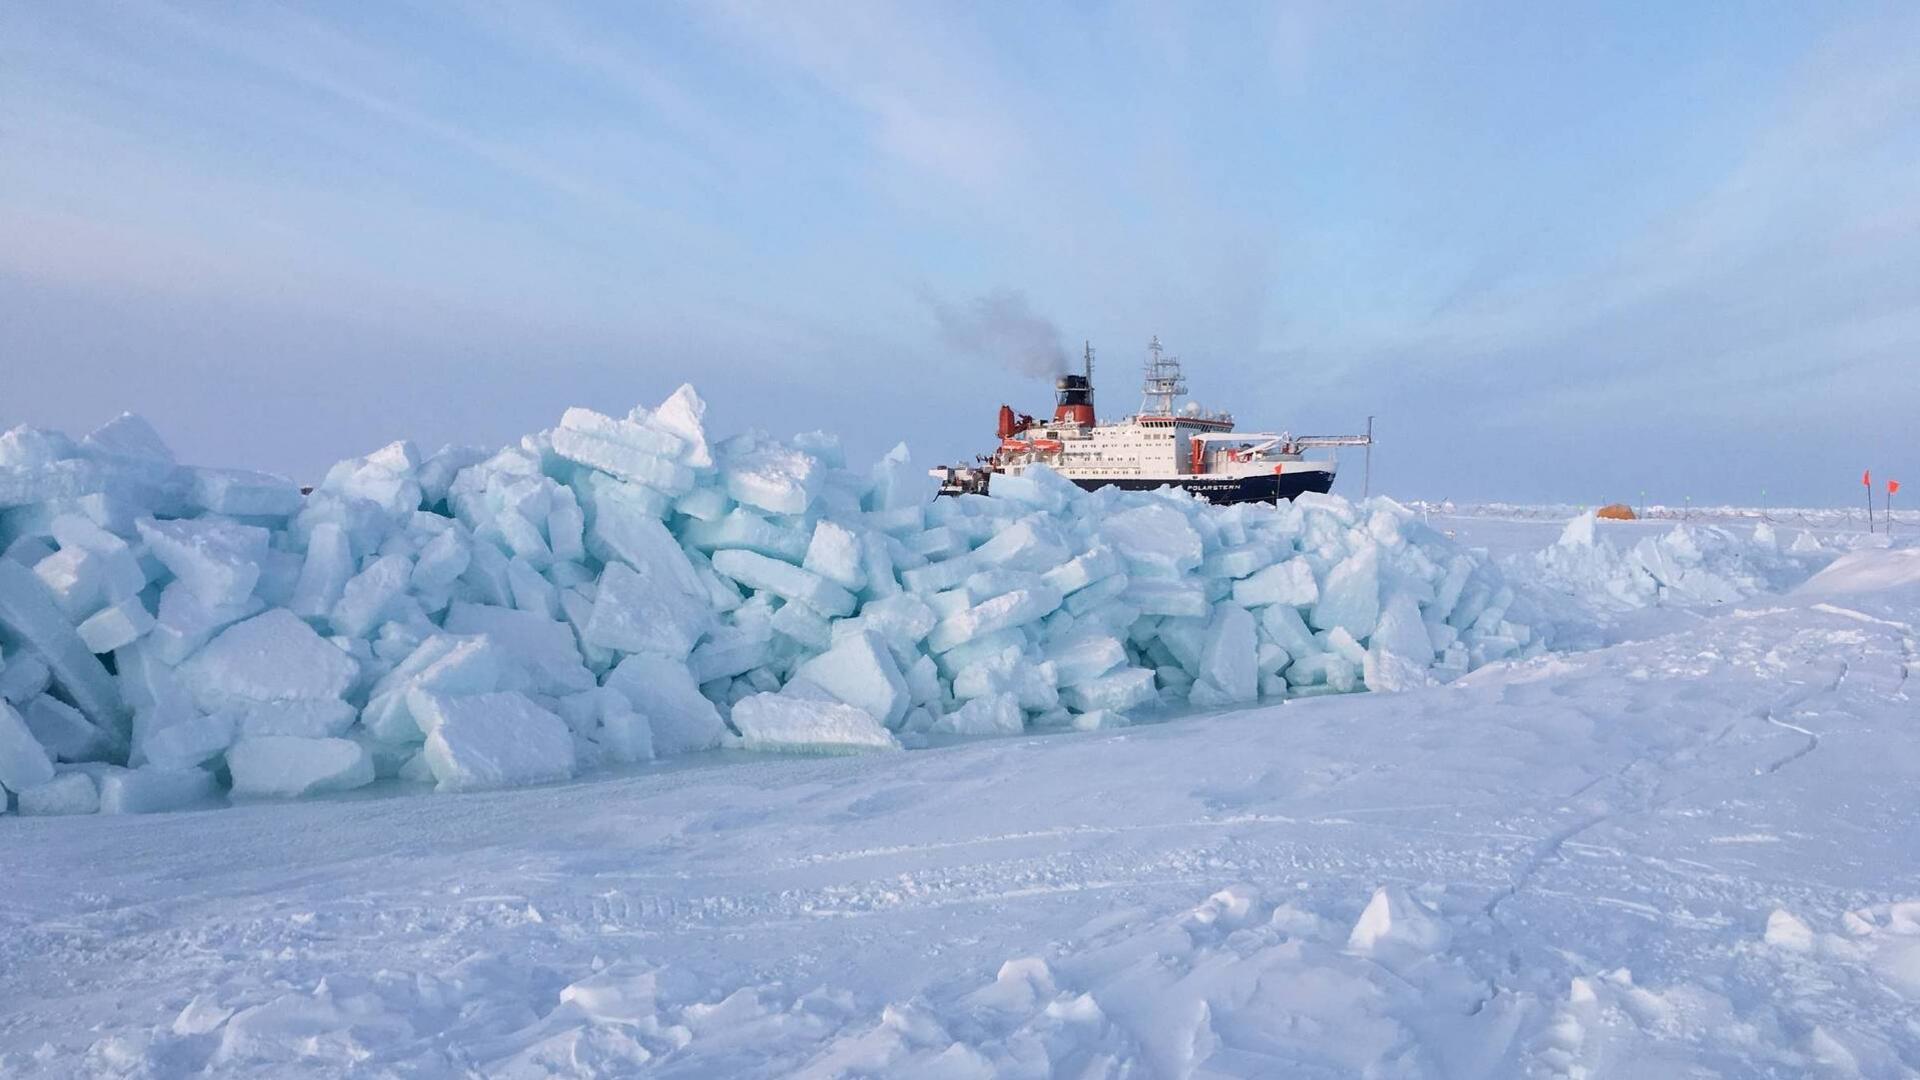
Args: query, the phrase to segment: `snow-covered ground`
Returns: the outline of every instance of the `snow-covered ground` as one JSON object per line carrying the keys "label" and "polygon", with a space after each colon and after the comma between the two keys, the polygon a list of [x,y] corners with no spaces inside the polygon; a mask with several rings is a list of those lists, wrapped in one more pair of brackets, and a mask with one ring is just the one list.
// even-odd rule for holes
{"label": "snow-covered ground", "polygon": [[343,796],[144,817],[0,818],[0,1075],[1051,1076],[1914,1075],[1920,1059],[1920,713],[1907,686],[1920,616],[1920,549],[1830,535],[1798,565],[1691,539],[1718,581],[1743,581],[1739,597],[1633,607],[1627,550],[1673,526],[1602,525],[1607,555],[1554,544],[1564,525],[1434,516],[1429,523],[1500,558],[1537,604],[1560,598],[1595,630],[1540,657],[1489,665],[1445,687],[1296,700],[1121,729],[946,742],[904,754],[819,758],[709,751],[554,786],[428,798],[383,782]]}

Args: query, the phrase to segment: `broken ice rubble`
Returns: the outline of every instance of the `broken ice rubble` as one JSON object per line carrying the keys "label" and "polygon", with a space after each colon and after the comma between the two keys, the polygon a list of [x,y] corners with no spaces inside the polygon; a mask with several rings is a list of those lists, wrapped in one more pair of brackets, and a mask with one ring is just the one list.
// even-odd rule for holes
{"label": "broken ice rubble", "polygon": [[[492,453],[454,446],[429,455],[402,441],[332,467],[310,494],[273,475],[181,466],[146,422],[127,414],[81,440],[23,427],[0,435],[0,783],[21,813],[146,812],[192,805],[218,794],[274,799],[342,791],[394,776],[455,791],[553,781],[602,765],[719,748],[845,752],[925,744],[930,738],[1121,726],[1132,713],[1168,706],[1230,707],[1297,696],[1426,685],[1542,646],[1528,626],[1511,618],[1515,595],[1482,555],[1460,549],[1390,501],[1305,496],[1288,505],[1216,507],[1175,492],[1085,492],[1044,469],[997,481],[993,495],[938,500],[901,446],[868,470],[849,469],[831,436],[709,438],[699,397],[685,386],[659,407],[616,416],[569,408],[556,428]],[[1666,545],[1642,555],[1649,575],[1694,583],[1685,554]]]}
{"label": "broken ice rubble", "polygon": [[1748,541],[1719,526],[1677,526],[1661,535],[1644,535],[1624,549],[1599,534],[1597,513],[1590,511],[1571,520],[1556,543],[1529,557],[1525,576],[1534,583],[1604,609],[1627,610],[1663,603],[1714,604],[1736,601],[1763,591],[1777,591],[1803,580],[1825,553],[1809,532],[1802,532],[1788,552],[1781,552],[1772,527],[1761,521]]}

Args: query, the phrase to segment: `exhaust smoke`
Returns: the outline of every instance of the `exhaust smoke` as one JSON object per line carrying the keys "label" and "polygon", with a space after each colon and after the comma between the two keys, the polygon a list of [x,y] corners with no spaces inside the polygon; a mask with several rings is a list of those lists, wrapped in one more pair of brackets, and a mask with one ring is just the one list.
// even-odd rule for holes
{"label": "exhaust smoke", "polygon": [[1018,374],[1050,379],[1068,369],[1068,358],[1057,326],[1049,319],[1035,311],[1023,291],[999,288],[956,306],[928,293],[922,295],[939,325],[942,339],[951,347],[1002,366]]}

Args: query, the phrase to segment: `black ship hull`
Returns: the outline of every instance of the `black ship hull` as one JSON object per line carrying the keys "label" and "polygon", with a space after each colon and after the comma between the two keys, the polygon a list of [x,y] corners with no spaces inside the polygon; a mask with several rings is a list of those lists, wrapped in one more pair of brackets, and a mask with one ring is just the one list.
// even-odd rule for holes
{"label": "black ship hull", "polygon": [[1090,490],[1111,486],[1130,491],[1148,491],[1167,486],[1179,488],[1219,505],[1287,500],[1305,492],[1326,493],[1330,490],[1334,473],[1315,470],[1290,473],[1232,477],[1200,475],[1175,478],[1070,478],[1080,488]]}
{"label": "black ship hull", "polygon": [[[1170,478],[1068,478],[1081,489],[1090,491],[1109,486],[1130,491],[1150,491],[1169,486],[1190,492],[1218,505],[1289,500],[1304,492],[1327,493],[1333,481],[1333,472],[1315,470],[1290,473],[1235,477],[1200,475]],[[987,494],[993,472],[984,469],[974,470],[948,469],[937,495]]]}

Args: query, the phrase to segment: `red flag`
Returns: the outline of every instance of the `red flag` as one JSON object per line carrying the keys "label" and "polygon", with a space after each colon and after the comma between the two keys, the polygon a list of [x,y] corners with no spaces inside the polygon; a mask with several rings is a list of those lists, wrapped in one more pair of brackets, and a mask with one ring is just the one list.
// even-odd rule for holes
{"label": "red flag", "polygon": [[1871,487],[1870,469],[1863,471],[1863,486]]}
{"label": "red flag", "polygon": [[1887,483],[1887,491],[1889,496],[1900,489],[1900,482],[1890,479]]}

